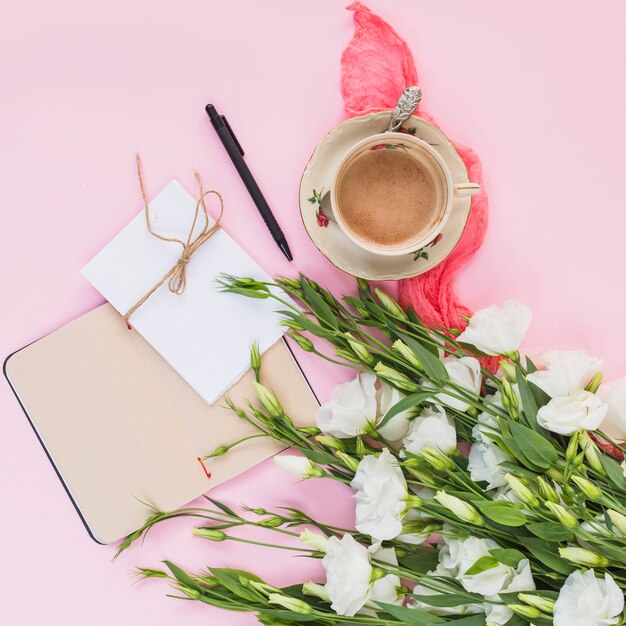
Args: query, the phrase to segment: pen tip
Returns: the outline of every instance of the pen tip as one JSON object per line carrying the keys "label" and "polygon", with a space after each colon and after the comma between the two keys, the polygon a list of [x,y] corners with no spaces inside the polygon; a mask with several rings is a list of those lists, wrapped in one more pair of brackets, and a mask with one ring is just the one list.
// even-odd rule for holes
{"label": "pen tip", "polygon": [[279,247],[289,262],[293,261],[293,257],[288,246],[285,242],[282,242],[278,243]]}

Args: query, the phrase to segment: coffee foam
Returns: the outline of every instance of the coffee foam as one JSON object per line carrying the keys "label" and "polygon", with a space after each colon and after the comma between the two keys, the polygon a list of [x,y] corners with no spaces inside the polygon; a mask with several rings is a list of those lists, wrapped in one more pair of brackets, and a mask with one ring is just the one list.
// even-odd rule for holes
{"label": "coffee foam", "polygon": [[405,148],[380,148],[374,147],[359,154],[348,164],[339,181],[337,192],[338,208],[344,223],[354,236],[368,244],[380,247],[401,247],[419,239],[433,229],[439,218],[439,192],[432,172],[423,164],[411,156]]}

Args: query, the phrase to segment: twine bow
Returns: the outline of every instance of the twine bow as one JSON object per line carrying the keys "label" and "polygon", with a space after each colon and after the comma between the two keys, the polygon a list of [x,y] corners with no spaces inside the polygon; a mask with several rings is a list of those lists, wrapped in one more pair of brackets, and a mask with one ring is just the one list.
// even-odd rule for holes
{"label": "twine bow", "polygon": [[[222,217],[224,208],[221,195],[215,190],[204,191],[199,173],[194,172],[199,186],[200,194],[196,204],[193,221],[186,241],[177,238],[164,236],[154,231],[150,222],[149,206],[144,185],[141,158],[136,155],[137,171],[142,198],[144,202],[146,225],[148,230],[151,235],[163,241],[177,243],[182,246],[182,253],[175,265],[134,305],[126,313],[123,318],[129,327],[129,319],[149,298],[159,288],[167,281],[170,292],[179,295],[185,291],[186,285],[186,267],[193,255],[203,243],[207,241],[220,227],[219,223]],[[209,218],[205,202],[205,197],[211,194],[217,195],[220,203],[220,212],[213,225],[209,226]],[[198,235],[192,240],[193,235],[200,213],[201,208],[204,219],[204,226]]]}

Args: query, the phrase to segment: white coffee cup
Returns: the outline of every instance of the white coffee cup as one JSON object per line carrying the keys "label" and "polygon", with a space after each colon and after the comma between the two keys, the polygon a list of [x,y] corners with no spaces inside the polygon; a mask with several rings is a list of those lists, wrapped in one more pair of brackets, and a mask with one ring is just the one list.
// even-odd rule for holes
{"label": "white coffee cup", "polygon": [[[480,192],[480,185],[473,183],[454,183],[446,163],[437,151],[426,142],[412,135],[398,132],[387,132],[370,136],[355,144],[342,158],[332,179],[330,190],[330,201],[335,221],[344,234],[358,246],[371,253],[389,256],[397,256],[414,252],[431,242],[441,233],[451,212],[454,198],[472,196]],[[338,200],[338,185],[347,169],[362,153],[380,146],[392,149],[396,147],[404,149],[406,153],[417,160],[434,182],[436,210],[436,214],[431,228],[419,234],[416,238],[396,246],[374,244],[359,237],[347,226],[342,216],[340,204]]]}

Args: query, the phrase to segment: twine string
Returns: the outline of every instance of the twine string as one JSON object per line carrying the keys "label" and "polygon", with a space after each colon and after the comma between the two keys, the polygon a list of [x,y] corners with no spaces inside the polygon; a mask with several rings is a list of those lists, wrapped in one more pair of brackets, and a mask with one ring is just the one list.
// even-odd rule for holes
{"label": "twine string", "polygon": [[[220,222],[224,209],[223,200],[219,192],[212,190],[204,191],[199,173],[195,171],[195,176],[198,183],[200,195],[196,203],[194,217],[186,241],[173,237],[169,237],[156,232],[152,227],[150,220],[150,210],[144,183],[141,158],[138,154],[136,158],[137,171],[141,193],[144,204],[144,212],[147,229],[151,235],[160,240],[180,244],[182,248],[181,256],[173,267],[141,298],[127,311],[123,318],[129,327],[129,318],[167,281],[170,292],[180,296],[186,289],[186,267],[194,253],[220,228]],[[219,198],[220,206],[219,214],[213,225],[210,225],[205,199],[211,193]],[[193,239],[193,234],[201,213],[204,219],[204,226],[198,235]]]}

